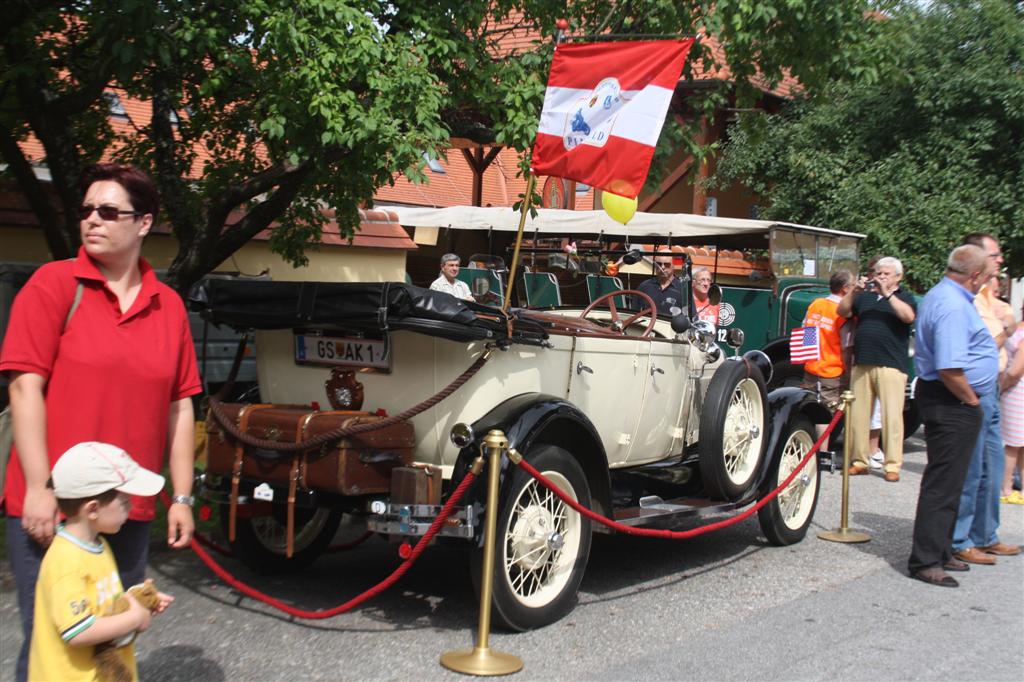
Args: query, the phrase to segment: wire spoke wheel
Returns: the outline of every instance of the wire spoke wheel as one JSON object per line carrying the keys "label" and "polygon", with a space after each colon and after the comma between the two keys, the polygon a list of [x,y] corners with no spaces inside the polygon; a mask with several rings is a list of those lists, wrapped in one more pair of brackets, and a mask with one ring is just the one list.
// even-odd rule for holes
{"label": "wire spoke wheel", "polygon": [[[811,508],[809,502],[814,496],[817,485],[817,477],[813,475],[817,467],[811,461],[804,469],[778,496],[779,504],[783,522],[790,528],[799,528],[806,520]],[[810,434],[802,430],[794,430],[783,447],[782,459],[779,465],[775,484],[779,485],[790,475],[813,445]]]}
{"label": "wire spoke wheel", "polygon": [[[251,526],[255,537],[263,547],[269,551],[282,556],[286,554],[287,544],[287,528],[286,524],[272,515],[251,518]],[[293,547],[295,551],[303,550],[311,544],[327,525],[331,513],[326,509],[317,509],[310,515],[304,515],[308,518],[303,523],[297,518],[293,542]]]}
{"label": "wire spoke wheel", "polygon": [[[774,545],[787,545],[799,541],[804,537],[812,519],[819,491],[820,477],[816,460],[811,460],[782,492],[759,511],[759,520],[763,532]],[[766,494],[786,480],[814,444],[814,428],[805,417],[799,416],[788,427],[788,431],[771,466],[770,474],[760,493]]]}
{"label": "wire spoke wheel", "polygon": [[750,491],[761,469],[767,441],[767,402],[763,377],[757,369],[744,361],[729,361],[723,363],[716,371],[709,385],[700,416],[699,450],[701,475],[706,490],[713,497],[736,501]]}
{"label": "wire spoke wheel", "polygon": [[[570,577],[580,542],[580,515],[571,509],[550,490],[535,481],[531,481],[520,493],[513,506],[511,524],[504,536],[503,562],[511,590],[528,606],[535,607],[548,603],[559,594]],[[576,496],[567,479],[558,472],[548,470],[544,475],[575,500]]]}
{"label": "wire spoke wheel", "polygon": [[[544,626],[556,621],[572,609],[588,558],[591,541],[591,523],[561,500],[556,494],[521,470],[517,468],[510,471],[503,485],[498,516],[492,594],[492,617],[496,624],[512,630],[526,630]],[[552,483],[571,498],[584,506],[591,505],[589,484],[581,465],[568,451],[553,445],[541,445],[526,457]],[[482,548],[473,554],[473,575],[479,589],[479,571],[482,565]]]}
{"label": "wire spoke wheel", "polygon": [[[342,517],[342,511],[325,508],[308,509],[300,508],[295,509],[295,520],[292,558],[287,558],[287,536],[286,511],[283,505],[276,505],[271,515],[237,518],[237,528],[235,541],[231,543],[232,549],[244,564],[258,573],[269,574],[298,570],[311,564],[325,550],[337,531]],[[228,517],[227,504],[221,508],[222,529],[227,536]]]}
{"label": "wire spoke wheel", "polygon": [[764,434],[759,425],[763,422],[763,404],[757,398],[757,387],[753,379],[744,379],[734,390],[726,418],[724,457],[726,470],[731,480],[741,482],[749,480],[754,466],[760,458],[761,443]]}

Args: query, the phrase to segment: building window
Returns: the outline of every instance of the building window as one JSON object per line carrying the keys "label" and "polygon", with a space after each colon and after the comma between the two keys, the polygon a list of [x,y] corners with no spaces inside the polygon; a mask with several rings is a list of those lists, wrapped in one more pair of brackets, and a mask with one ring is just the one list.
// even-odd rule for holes
{"label": "building window", "polygon": [[126,111],[118,95],[109,91],[103,93],[103,99],[107,102],[110,115],[115,118],[126,119],[128,118]]}

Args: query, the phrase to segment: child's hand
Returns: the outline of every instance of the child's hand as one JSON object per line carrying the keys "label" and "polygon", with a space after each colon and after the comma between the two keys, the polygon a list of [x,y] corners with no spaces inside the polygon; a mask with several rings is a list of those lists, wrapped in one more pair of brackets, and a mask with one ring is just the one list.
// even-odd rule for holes
{"label": "child's hand", "polygon": [[159,601],[153,613],[158,614],[163,613],[174,600],[174,596],[157,591]]}
{"label": "child's hand", "polygon": [[124,595],[128,601],[129,605],[128,613],[131,613],[136,619],[138,624],[135,628],[136,631],[141,632],[145,631],[151,625],[151,614],[149,610],[143,606],[129,593],[125,593]]}

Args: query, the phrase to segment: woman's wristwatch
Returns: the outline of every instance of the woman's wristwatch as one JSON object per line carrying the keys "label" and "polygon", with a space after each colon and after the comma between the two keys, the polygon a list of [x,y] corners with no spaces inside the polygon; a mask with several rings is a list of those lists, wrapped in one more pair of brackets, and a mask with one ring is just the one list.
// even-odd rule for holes
{"label": "woman's wristwatch", "polygon": [[184,504],[193,508],[195,499],[193,495],[183,495],[177,494],[171,497],[171,504]]}

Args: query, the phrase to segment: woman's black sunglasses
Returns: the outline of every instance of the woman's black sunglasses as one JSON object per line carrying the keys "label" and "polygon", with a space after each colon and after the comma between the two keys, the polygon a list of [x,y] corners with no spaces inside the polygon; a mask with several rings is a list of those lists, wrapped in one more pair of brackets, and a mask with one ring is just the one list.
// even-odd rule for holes
{"label": "woman's black sunglasses", "polygon": [[79,207],[78,212],[78,216],[80,220],[86,220],[95,210],[101,219],[107,221],[112,221],[117,220],[119,216],[125,215],[140,216],[145,214],[134,211],[119,210],[116,206],[103,205],[95,207],[87,204]]}

